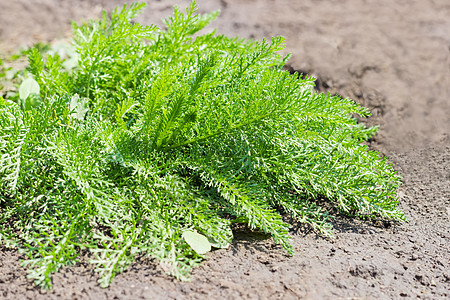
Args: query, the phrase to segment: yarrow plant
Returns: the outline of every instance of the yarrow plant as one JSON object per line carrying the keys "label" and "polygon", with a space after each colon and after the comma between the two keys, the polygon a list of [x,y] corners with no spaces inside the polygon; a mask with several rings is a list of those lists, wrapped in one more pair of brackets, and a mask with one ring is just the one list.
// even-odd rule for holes
{"label": "yarrow plant", "polygon": [[231,223],[240,222],[271,235],[274,241],[292,254],[288,233],[290,225],[283,221],[282,215],[288,215],[326,235],[332,234],[329,216],[317,200],[322,198],[347,215],[406,220],[398,206],[396,192],[401,180],[389,163],[362,143],[377,131],[357,123],[354,115],[369,116],[368,110],[349,99],[313,92],[314,78],[292,74],[282,69],[288,58],[277,53],[284,48],[283,38],[277,37],[259,42],[227,37],[213,32],[193,36],[217,17],[218,12],[202,15],[197,14],[195,1],[184,13],[176,7],[173,16],[165,21],[167,29],[130,22],[144,8],[144,4],[134,4],[115,10],[109,17],[105,12],[102,19],[74,26],[73,51],[63,56],[58,53],[43,55],[36,47],[28,52],[30,77],[22,83],[16,101],[0,98],[0,238],[3,245],[18,248],[26,254],[30,278],[43,288],[51,288],[51,275],[63,266],[75,263],[82,249],[89,250],[102,287],[108,286],[116,274],[126,269],[137,255],[156,258],[166,272],[182,280],[188,279],[191,269],[200,262],[211,248],[226,248],[233,239]]}

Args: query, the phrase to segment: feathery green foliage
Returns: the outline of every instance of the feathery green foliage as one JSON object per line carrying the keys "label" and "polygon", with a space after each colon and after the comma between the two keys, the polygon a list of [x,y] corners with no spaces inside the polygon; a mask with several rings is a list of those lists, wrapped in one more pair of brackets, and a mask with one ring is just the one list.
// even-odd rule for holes
{"label": "feathery green foliage", "polygon": [[294,253],[288,238],[289,225],[280,216],[285,213],[327,235],[331,234],[328,214],[315,200],[325,199],[345,214],[403,220],[405,216],[397,209],[396,192],[400,179],[389,163],[362,144],[377,131],[358,124],[352,115],[369,116],[368,111],[351,100],[313,92],[314,78],[303,78],[282,69],[287,58],[277,54],[284,46],[282,37],[260,42],[227,37],[213,32],[193,37],[216,17],[218,13],[197,15],[194,2],[184,14],[176,7],[173,16],[166,21],[167,30],[130,22],[144,7],[143,3],[118,8],[109,16],[105,13],[101,20],[74,26],[74,51],[69,58],[56,54],[44,56],[38,49],[29,50],[29,70],[40,89],[30,104],[0,98],[0,206],[1,212],[0,239],[3,244],[21,249],[29,258],[23,263],[30,268],[29,276],[42,288],[51,288],[51,274],[75,262],[82,249],[88,249],[100,277],[99,282],[104,288],[140,254],[158,259],[166,272],[180,279],[188,279],[189,273],[205,256],[193,249],[226,248],[232,240],[231,222],[243,222],[270,235],[289,252]]}

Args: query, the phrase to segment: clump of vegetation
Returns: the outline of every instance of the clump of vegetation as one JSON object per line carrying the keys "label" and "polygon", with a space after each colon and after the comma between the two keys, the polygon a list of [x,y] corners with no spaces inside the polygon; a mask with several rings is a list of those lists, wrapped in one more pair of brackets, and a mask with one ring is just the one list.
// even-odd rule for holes
{"label": "clump of vegetation", "polygon": [[30,77],[21,84],[17,98],[0,99],[0,207],[1,211],[0,238],[4,245],[18,248],[26,254],[30,278],[43,288],[51,288],[51,274],[76,261],[81,249],[88,249],[104,288],[140,254],[156,258],[167,273],[184,280],[210,249],[227,247],[233,239],[231,223],[240,222],[271,235],[274,241],[293,254],[288,235],[289,224],[285,223],[280,214],[287,214],[326,235],[332,234],[326,211],[317,204],[317,199],[325,199],[341,211],[349,215],[404,220],[404,215],[397,208],[396,193],[400,179],[389,163],[362,143],[376,133],[376,128],[365,128],[352,115],[369,116],[368,110],[349,99],[313,92],[314,78],[292,74],[282,69],[287,59],[277,53],[284,47],[282,37],[260,42],[227,37],[213,32],[193,37],[217,16],[218,12],[198,16],[194,2],[184,14],[176,7],[173,16],[166,21],[167,30],[130,22],[145,5],[135,4],[117,9],[109,16],[74,28],[73,53],[44,55],[36,47],[28,52]]}

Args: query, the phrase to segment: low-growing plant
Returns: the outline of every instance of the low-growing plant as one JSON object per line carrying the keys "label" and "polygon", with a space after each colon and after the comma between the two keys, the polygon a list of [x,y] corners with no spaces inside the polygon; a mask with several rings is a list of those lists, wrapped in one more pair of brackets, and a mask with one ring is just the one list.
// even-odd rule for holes
{"label": "low-growing plant", "polygon": [[348,215],[404,220],[404,214],[397,209],[396,192],[401,180],[389,163],[362,143],[377,131],[357,123],[354,115],[369,116],[368,110],[349,99],[313,92],[314,78],[292,74],[282,69],[288,58],[277,53],[284,48],[283,38],[277,37],[259,42],[229,37],[212,32],[194,36],[217,16],[218,12],[202,15],[196,14],[196,6],[194,2],[183,14],[177,7],[172,17],[165,21],[167,29],[130,22],[144,8],[144,4],[126,5],[99,20],[74,26],[73,51],[44,55],[35,47],[28,53],[30,78],[23,82],[18,100],[0,99],[0,206],[1,212],[0,239],[4,245],[18,248],[26,254],[30,278],[43,288],[51,288],[51,275],[63,266],[76,262],[81,250],[88,249],[104,288],[139,255],[156,258],[167,273],[184,280],[211,248],[226,248],[233,239],[231,223],[240,222],[271,235],[276,243],[293,253],[288,234],[290,225],[281,218],[286,214],[326,235],[332,235],[328,212],[317,204],[324,199]]}

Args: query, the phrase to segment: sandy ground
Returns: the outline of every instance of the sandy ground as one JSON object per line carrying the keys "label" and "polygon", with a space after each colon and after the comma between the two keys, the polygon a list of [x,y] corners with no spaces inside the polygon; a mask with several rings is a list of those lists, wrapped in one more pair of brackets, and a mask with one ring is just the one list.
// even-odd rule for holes
{"label": "sandy ground", "polygon": [[[0,251],[0,298],[11,299],[196,299],[369,299],[449,299],[450,294],[450,146],[448,134],[450,130],[449,106],[450,86],[450,2],[446,0],[328,0],[197,0],[201,11],[221,9],[222,13],[213,25],[222,33],[233,36],[260,38],[281,35],[287,39],[287,52],[293,53],[288,68],[317,75],[318,90],[335,93],[352,98],[370,108],[374,116],[367,123],[381,125],[380,132],[370,146],[387,155],[405,180],[400,192],[400,204],[410,221],[402,224],[364,222],[340,218],[335,221],[336,237],[331,240],[322,239],[303,228],[293,228],[292,234],[296,255],[290,258],[269,240],[255,233],[236,232],[236,240],[229,249],[211,252],[200,268],[194,270],[192,282],[182,283],[164,275],[153,261],[138,261],[126,272],[119,275],[108,289],[98,287],[95,274],[87,263],[82,262],[55,275],[52,292],[41,292],[25,279],[25,270],[21,268],[19,254],[5,250]],[[70,36],[70,19],[79,21],[98,16],[102,9],[109,10],[125,1],[111,0],[0,0],[0,56],[37,41],[49,41]],[[173,4],[178,3],[185,6],[188,1],[153,0],[138,22],[161,24],[160,19],[171,14]]]}

